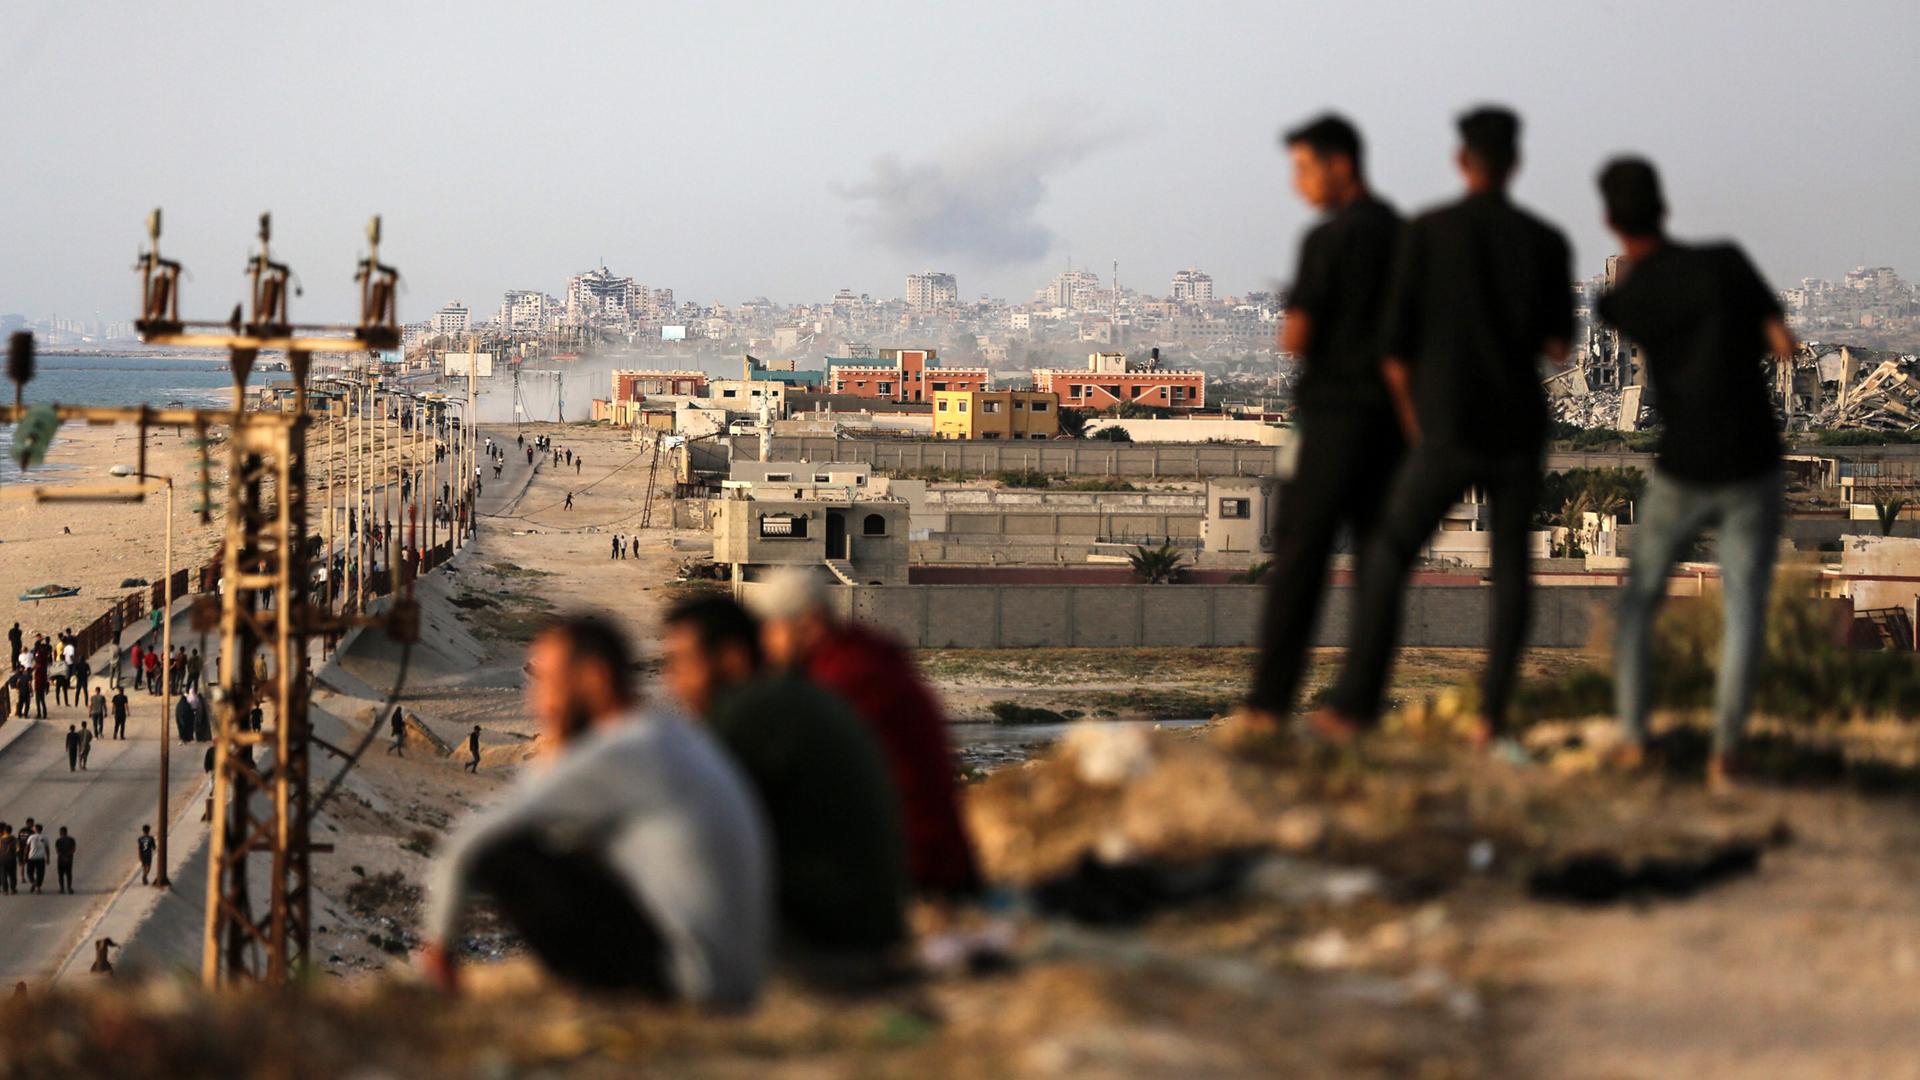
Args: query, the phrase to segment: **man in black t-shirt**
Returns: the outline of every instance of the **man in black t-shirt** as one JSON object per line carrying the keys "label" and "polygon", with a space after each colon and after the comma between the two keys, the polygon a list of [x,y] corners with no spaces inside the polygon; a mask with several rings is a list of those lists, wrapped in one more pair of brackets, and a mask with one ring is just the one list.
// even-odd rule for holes
{"label": "man in black t-shirt", "polygon": [[1716,681],[1714,748],[1707,768],[1710,786],[1726,788],[1737,772],[1734,760],[1764,645],[1765,617],[1782,516],[1781,439],[1760,361],[1770,352],[1788,364],[1797,348],[1777,300],[1739,248],[1729,245],[1688,245],[1671,241],[1664,233],[1665,204],[1656,170],[1643,159],[1610,162],[1599,178],[1609,226],[1622,242],[1626,275],[1598,304],[1599,315],[1641,346],[1664,424],[1652,478],[1638,507],[1632,565],[1621,599],[1617,641],[1617,701],[1624,739],[1616,761],[1631,768],[1642,761],[1649,705],[1651,626],[1673,565],[1704,527],[1716,526],[1726,626]]}
{"label": "man in black t-shirt", "polygon": [[1525,630],[1530,590],[1528,540],[1548,419],[1537,361],[1544,355],[1564,366],[1572,331],[1570,249],[1561,232],[1510,202],[1506,189],[1517,164],[1518,118],[1504,109],[1482,108],[1461,117],[1458,162],[1468,188],[1464,199],[1422,214],[1404,227],[1385,311],[1382,372],[1403,427],[1415,449],[1392,485],[1385,516],[1360,558],[1352,611],[1352,639],[1343,672],[1313,726],[1330,740],[1350,739],[1376,719],[1396,644],[1405,584],[1412,565],[1449,507],[1473,488],[1486,493],[1492,505],[1492,615],[1475,742],[1501,734]]}
{"label": "man in black t-shirt", "polygon": [[1294,468],[1282,489],[1273,523],[1275,546],[1261,634],[1261,651],[1247,703],[1247,714],[1272,727],[1290,712],[1322,599],[1328,563],[1342,527],[1348,531],[1352,550],[1360,550],[1378,520],[1387,487],[1405,447],[1381,378],[1378,326],[1401,221],[1395,210],[1372,195],[1364,179],[1362,145],[1357,131],[1344,118],[1328,115],[1286,133],[1283,139],[1292,161],[1296,188],[1306,201],[1327,216],[1306,235],[1289,295],[1279,344],[1282,351],[1301,359],[1295,434],[1299,441]]}
{"label": "man in black t-shirt", "polygon": [[69,835],[67,827],[61,826],[53,845],[56,859],[57,889],[59,893],[70,894],[74,892],[73,883],[73,867],[77,844],[74,838]]}

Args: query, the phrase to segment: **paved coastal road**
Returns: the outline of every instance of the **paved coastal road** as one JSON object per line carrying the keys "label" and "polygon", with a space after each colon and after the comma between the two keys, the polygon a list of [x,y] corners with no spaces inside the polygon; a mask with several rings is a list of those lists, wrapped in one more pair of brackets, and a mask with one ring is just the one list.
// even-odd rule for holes
{"label": "paved coastal road", "polygon": [[[23,880],[18,896],[0,896],[0,986],[44,979],[72,948],[91,919],[138,865],[135,844],[141,824],[157,824],[159,698],[129,691],[131,706],[127,740],[112,740],[109,717],[106,738],[95,740],[86,772],[69,772],[64,740],[69,725],[81,722],[84,710],[49,704],[48,719],[31,722],[0,755],[0,817],[18,829],[28,816],[45,825],[50,839],[63,824],[77,840],[73,895],[57,895],[54,867],[50,862],[43,894],[30,895]],[[175,807],[203,781],[204,744],[184,746],[176,742],[171,757],[172,800]]]}

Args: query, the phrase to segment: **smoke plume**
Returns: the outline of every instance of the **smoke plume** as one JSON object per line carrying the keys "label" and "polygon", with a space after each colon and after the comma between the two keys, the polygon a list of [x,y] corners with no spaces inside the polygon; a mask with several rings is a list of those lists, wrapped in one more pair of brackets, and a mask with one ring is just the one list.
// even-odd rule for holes
{"label": "smoke plume", "polygon": [[835,189],[857,207],[851,217],[855,226],[880,245],[904,254],[958,258],[985,265],[1032,262],[1048,254],[1057,236],[1036,216],[1047,194],[1048,179],[1115,141],[1113,129],[1090,129],[1053,120],[1013,122],[958,144],[927,160],[907,161],[891,154],[875,159],[867,179]]}

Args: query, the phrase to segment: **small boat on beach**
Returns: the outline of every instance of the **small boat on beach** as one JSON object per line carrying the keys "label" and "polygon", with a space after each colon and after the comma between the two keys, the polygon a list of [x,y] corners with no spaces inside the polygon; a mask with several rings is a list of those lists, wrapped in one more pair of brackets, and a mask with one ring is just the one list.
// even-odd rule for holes
{"label": "small boat on beach", "polygon": [[36,601],[74,596],[80,592],[80,588],[53,584],[44,584],[30,589],[19,595],[18,599],[24,601]]}

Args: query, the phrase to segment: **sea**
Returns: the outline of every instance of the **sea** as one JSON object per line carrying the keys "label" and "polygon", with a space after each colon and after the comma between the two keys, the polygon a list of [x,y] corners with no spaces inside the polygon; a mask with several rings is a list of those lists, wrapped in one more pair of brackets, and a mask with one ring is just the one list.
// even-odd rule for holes
{"label": "sea", "polygon": [[[224,356],[203,358],[123,354],[93,354],[85,355],[41,355],[36,358],[35,375],[23,391],[26,404],[100,405],[119,406],[146,404],[154,406],[227,407],[232,403],[231,375]],[[19,471],[12,459],[12,425],[0,425],[0,483],[18,479]],[[0,396],[11,402],[13,385],[0,376]],[[286,378],[284,374],[255,372],[255,384],[266,378]]]}

